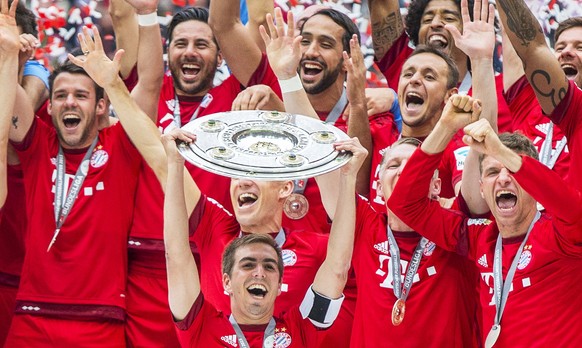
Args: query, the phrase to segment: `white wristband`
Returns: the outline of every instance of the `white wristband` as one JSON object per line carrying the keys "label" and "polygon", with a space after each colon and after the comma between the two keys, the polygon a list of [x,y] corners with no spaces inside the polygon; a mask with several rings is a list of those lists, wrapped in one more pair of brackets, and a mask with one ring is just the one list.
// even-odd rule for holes
{"label": "white wristband", "polygon": [[144,15],[138,15],[138,20],[139,26],[150,26],[158,24],[158,19],[157,12],[152,12],[152,13]]}
{"label": "white wristband", "polygon": [[298,74],[295,75],[295,76],[289,79],[283,80],[278,80],[280,87],[282,93],[288,93],[298,91],[304,88],[303,87],[303,86],[300,79]]}

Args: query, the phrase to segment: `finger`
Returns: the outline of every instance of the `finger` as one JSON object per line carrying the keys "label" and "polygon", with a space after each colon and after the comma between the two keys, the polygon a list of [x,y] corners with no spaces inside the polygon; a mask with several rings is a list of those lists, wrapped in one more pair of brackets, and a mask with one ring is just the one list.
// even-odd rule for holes
{"label": "finger", "polygon": [[[261,38],[262,38],[265,45],[266,48],[269,44],[270,44],[271,40],[270,36],[268,35],[264,26],[262,25],[259,26],[259,31]],[[270,14],[267,15],[267,16],[268,17]]]}
{"label": "finger", "polygon": [[254,93],[249,96],[248,106],[249,110],[260,110],[259,105],[261,101],[261,100],[266,99],[266,96],[264,94],[260,93]]}
{"label": "finger", "polygon": [[90,52],[94,51],[95,45],[89,29],[88,27],[84,26],[83,29],[84,38],[87,50]]}
{"label": "finger", "polygon": [[489,10],[487,23],[492,26],[494,25],[495,17],[495,7],[493,4],[489,4]]}
{"label": "finger", "polygon": [[459,44],[462,40],[462,35],[458,29],[458,28],[453,25],[450,24],[446,24],[444,28],[449,31],[454,40],[456,44]]}
{"label": "finger", "polygon": [[295,23],[294,16],[292,11],[289,11],[287,14],[287,36],[292,37],[295,35]]}
{"label": "finger", "polygon": [[265,97],[260,99],[256,102],[255,110],[265,110],[265,107],[268,101],[268,98]]}
{"label": "finger", "polygon": [[301,35],[297,35],[299,36],[295,37],[292,44],[293,50],[294,55],[299,53],[300,51],[300,44],[303,38]]}
{"label": "finger", "polygon": [[119,71],[121,65],[121,61],[123,56],[125,53],[126,52],[122,49],[119,49],[115,54],[113,60],[113,64],[114,62],[117,71]]}
{"label": "finger", "polygon": [[281,37],[285,35],[284,28],[285,30],[285,24],[283,18],[282,12],[279,7],[275,10],[275,22],[277,30],[277,33],[278,37]]}
{"label": "finger", "polygon": [[351,109],[350,104],[348,104],[345,109],[344,113],[342,115],[342,119],[347,122],[348,118],[349,120],[350,109],[350,107]]}
{"label": "finger", "polygon": [[489,22],[489,5],[488,0],[482,0],[480,5],[481,9],[481,16],[480,18],[482,21]]}
{"label": "finger", "polygon": [[474,122],[478,120],[482,112],[482,105],[480,101],[476,100],[474,100],[473,105],[473,110],[471,120],[471,122]]}
{"label": "finger", "polygon": [[[11,5],[9,11],[9,16],[15,18],[16,16],[16,11],[18,3],[18,0],[14,0]],[[7,1],[6,4],[7,6]]]}
{"label": "finger", "polygon": [[472,104],[473,99],[471,97],[467,96],[463,96],[462,101],[463,99],[463,108],[462,106],[463,111],[468,112],[472,111],[473,102]]}
{"label": "finger", "polygon": [[353,63],[351,59],[346,51],[343,51],[342,54],[347,71],[348,74],[352,74],[354,71]]}
{"label": "finger", "polygon": [[68,55],[68,59],[74,64],[77,66],[82,67],[84,66],[84,60],[78,58],[69,53]]}
{"label": "finger", "polygon": [[99,30],[97,26],[93,26],[92,31],[93,31],[93,35],[95,47],[95,50],[100,51],[104,51],[103,48],[102,41],[100,35]]}
{"label": "finger", "polygon": [[[267,25],[269,29],[269,35],[271,40],[273,40],[277,38],[276,34],[276,30],[273,16],[269,14],[267,14]],[[274,10],[277,11],[277,9]]]}
{"label": "finger", "polygon": [[[481,14],[481,0],[478,0],[474,2],[473,16],[474,20],[474,21],[478,21],[482,19]],[[467,0],[462,0],[465,2],[467,2]]]}
{"label": "finger", "polygon": [[[469,13],[468,1],[466,0],[462,0],[461,5],[461,15],[462,21],[463,23],[467,23],[471,21],[471,19]],[[475,20],[477,19],[474,16]]]}
{"label": "finger", "polygon": [[240,109],[240,93],[235,99],[232,104],[231,109],[233,111],[239,111]]}

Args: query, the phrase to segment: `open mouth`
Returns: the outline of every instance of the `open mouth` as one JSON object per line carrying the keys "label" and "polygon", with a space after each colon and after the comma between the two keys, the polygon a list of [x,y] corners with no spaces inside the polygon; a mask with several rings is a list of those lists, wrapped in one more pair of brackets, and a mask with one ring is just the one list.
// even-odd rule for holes
{"label": "open mouth", "polygon": [[66,114],[63,118],[63,123],[65,127],[65,128],[69,129],[77,127],[81,121],[80,117],[76,115]]}
{"label": "open mouth", "polygon": [[191,79],[197,76],[200,71],[201,70],[199,65],[195,64],[183,64],[181,69],[183,76],[187,79]]}
{"label": "open mouth", "polygon": [[513,193],[509,191],[499,191],[496,195],[496,203],[497,207],[501,210],[510,210],[514,208],[517,202],[517,196]]}
{"label": "open mouth", "polygon": [[239,207],[246,207],[251,206],[257,201],[258,197],[258,196],[252,193],[242,193],[238,198],[238,203]]}
{"label": "open mouth", "polygon": [[447,47],[448,45],[448,41],[446,37],[442,35],[438,34],[437,34],[430,36],[428,40],[428,44],[438,49],[443,49]]}
{"label": "open mouth", "polygon": [[311,62],[307,62],[303,64],[302,63],[303,75],[306,76],[314,76],[322,72],[323,68],[320,64],[310,63]]}
{"label": "open mouth", "polygon": [[268,292],[265,286],[264,286],[260,284],[251,284],[247,289],[247,290],[253,297],[257,297],[264,298]]}
{"label": "open mouth", "polygon": [[414,109],[420,107],[424,104],[424,100],[418,93],[414,92],[408,92],[405,97],[405,101],[407,108],[412,109]]}
{"label": "open mouth", "polygon": [[568,79],[572,79],[575,78],[578,73],[578,71],[576,67],[574,65],[570,64],[564,64],[561,66]]}

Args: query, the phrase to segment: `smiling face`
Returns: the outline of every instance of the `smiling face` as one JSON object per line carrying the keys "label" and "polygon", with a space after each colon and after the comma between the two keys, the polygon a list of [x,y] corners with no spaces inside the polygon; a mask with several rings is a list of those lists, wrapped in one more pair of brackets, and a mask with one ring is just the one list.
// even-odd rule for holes
{"label": "smiling face", "polygon": [[95,84],[91,78],[83,74],[75,74],[64,72],[57,75],[53,83],[51,98],[48,109],[57,132],[60,141],[63,148],[78,149],[88,147],[96,136],[98,132],[97,114],[103,116],[105,113],[105,101],[102,99],[96,100]]}
{"label": "smiling face", "polygon": [[582,86],[582,27],[573,27],[563,31],[555,42],[555,55],[559,62],[568,79],[574,81],[579,87]]}
{"label": "smiling face", "polygon": [[345,77],[344,63],[342,53],[344,49],[342,40],[345,30],[330,18],[323,15],[315,15],[307,20],[303,26],[301,34],[303,38],[301,42],[301,51],[302,55],[299,67],[299,75],[305,89],[308,94],[318,94],[326,90],[331,86],[335,84],[343,84]]}
{"label": "smiling face", "polygon": [[536,213],[536,203],[532,196],[527,193],[517,182],[509,171],[500,162],[489,156],[485,156],[481,164],[482,168],[481,181],[481,195],[485,200],[495,218],[503,237],[508,237],[517,234],[521,234],[525,233],[524,226],[528,224]]}
{"label": "smiling face", "polygon": [[230,188],[231,200],[236,218],[240,225],[242,230],[246,232],[260,233],[279,232],[283,206],[285,200],[292,192],[294,184],[290,181],[283,182],[277,181],[254,181],[246,179],[232,179]]}
{"label": "smiling face", "polygon": [[462,33],[462,20],[459,7],[453,0],[431,0],[427,5],[422,15],[419,30],[418,43],[430,45],[452,56],[461,51],[455,45],[452,37],[448,31],[443,27],[447,24],[454,25]]}
{"label": "smiling face", "polygon": [[[442,59],[436,55],[431,53],[419,53],[409,58],[403,66],[398,87],[398,98],[404,124],[403,135],[412,136],[427,136],[439,119],[443,108],[448,98],[456,89],[454,88],[447,90],[447,86],[449,70],[447,63]],[[410,129],[415,129],[414,133],[407,133],[413,131]]]}
{"label": "smiling face", "polygon": [[196,96],[202,96],[212,87],[213,79],[217,68],[222,62],[222,58],[216,45],[212,31],[208,24],[197,20],[188,20],[177,25],[174,29],[171,41],[168,48],[168,62],[175,86],[179,95]]}
{"label": "smiling face", "polygon": [[241,246],[234,252],[234,262],[231,274],[223,274],[223,283],[225,290],[231,297],[231,310],[239,324],[267,323],[273,314],[275,298],[280,294],[280,276],[277,253],[273,247],[264,243],[253,243]]}

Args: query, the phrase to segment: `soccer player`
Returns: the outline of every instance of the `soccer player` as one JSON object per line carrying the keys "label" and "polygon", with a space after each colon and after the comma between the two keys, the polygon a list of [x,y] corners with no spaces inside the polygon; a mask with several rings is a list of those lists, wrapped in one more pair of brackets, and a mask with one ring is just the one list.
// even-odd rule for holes
{"label": "soccer player", "polygon": [[[357,172],[366,155],[366,150],[354,143],[342,145],[354,153],[350,163],[341,169],[341,184],[339,188],[338,217],[332,226],[326,258],[300,305],[293,306],[281,317],[273,317],[275,299],[281,292],[283,269],[283,261],[280,249],[272,238],[260,233],[254,233],[234,240],[225,250],[222,263],[222,282],[225,290],[229,295],[232,315],[228,316],[205,300],[205,293],[201,292],[197,269],[189,246],[188,217],[183,184],[183,165],[179,160],[173,137],[165,134],[168,154],[168,181],[166,189],[164,229],[168,275],[170,308],[175,319],[182,346],[234,346],[265,347],[275,343],[295,347],[313,347],[317,340],[316,328],[327,328],[332,324],[339,311],[343,297],[341,293],[346,282],[353,248],[354,200],[350,198],[355,192]],[[271,227],[258,224],[257,230]],[[260,210],[255,209],[248,213],[261,214]],[[260,208],[269,210],[268,205]]]}
{"label": "soccer player", "polygon": [[[388,203],[389,209],[405,223],[442,248],[466,257],[476,264],[481,275],[480,288],[480,301],[482,309],[482,338],[486,347],[531,346],[568,346],[581,340],[579,307],[582,303],[579,294],[582,289],[580,283],[575,276],[582,265],[581,205],[582,199],[580,192],[567,185],[558,175],[536,160],[537,154],[535,148],[525,136],[516,133],[497,135],[485,118],[476,122],[475,108],[480,104],[456,95],[449,102],[443,116],[431,134],[409,160]],[[431,173],[437,166],[446,144],[466,123],[464,140],[475,150],[480,152],[481,192],[495,220],[471,219],[457,212],[446,210],[427,199],[422,187],[431,181]],[[536,200],[547,209],[544,213],[537,212]],[[560,316],[548,315],[549,308]],[[556,294],[560,296],[561,301],[556,301]]]}

